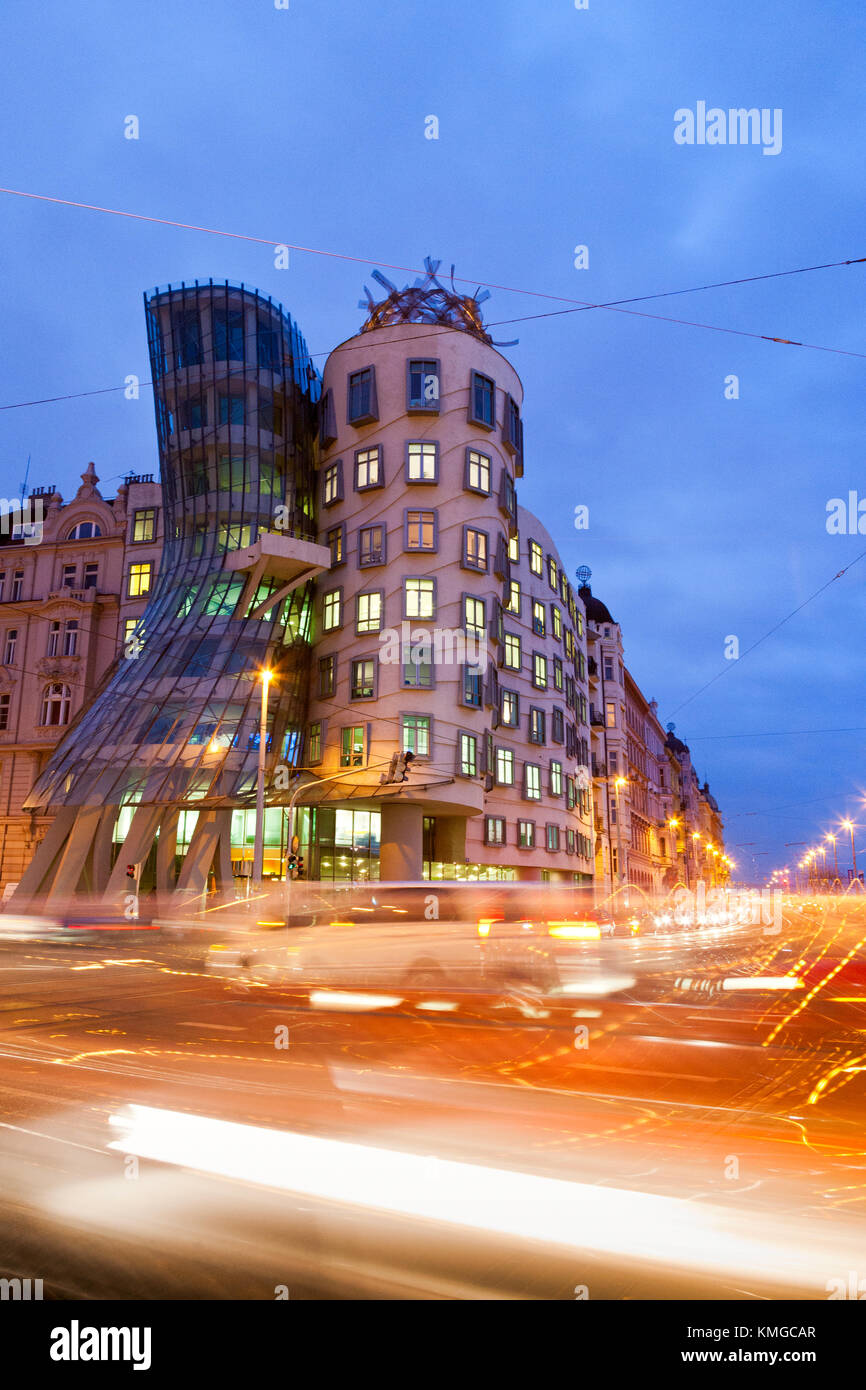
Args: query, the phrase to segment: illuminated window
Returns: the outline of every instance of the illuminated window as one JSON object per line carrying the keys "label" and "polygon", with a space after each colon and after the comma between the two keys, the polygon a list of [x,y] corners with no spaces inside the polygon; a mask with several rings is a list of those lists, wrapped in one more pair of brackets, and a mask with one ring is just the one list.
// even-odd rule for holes
{"label": "illuminated window", "polygon": [[438,443],[431,441],[408,442],[407,446],[405,478],[408,483],[436,483],[438,479]]}
{"label": "illuminated window", "polygon": [[488,567],[488,535],[484,532],[468,526],[464,528],[463,567],[482,572],[486,572]]}
{"label": "illuminated window", "polygon": [[616,714],[616,704],[612,701],[607,701],[605,706],[606,712],[606,726],[610,728],[615,727],[617,723]]}
{"label": "illuminated window", "polygon": [[548,563],[548,581],[550,588],[556,592],[558,583],[558,569],[556,561],[552,556],[548,556],[547,565]]}
{"label": "illuminated window", "polygon": [[509,539],[508,552],[510,561],[514,563],[519,563],[519,536],[516,534]]}
{"label": "illuminated window", "polygon": [[432,511],[418,511],[408,510],[406,514],[406,525],[405,549],[409,551],[434,551],[436,547],[436,513]]}
{"label": "illuminated window", "polygon": [[543,603],[538,601],[534,601],[532,615],[532,629],[535,634],[543,637],[545,634],[545,608]]}
{"label": "illuminated window", "polygon": [[343,499],[342,460],[336,460],[325,468],[322,475],[322,505],[328,507]]}
{"label": "illuminated window", "polygon": [[322,758],[322,722],[316,722],[309,725],[308,740],[308,761],[311,765],[320,762]]}
{"label": "illuminated window", "polygon": [[562,795],[563,788],[562,779],[562,765],[559,761],[551,760],[550,767],[550,795],[558,797]]}
{"label": "illuminated window", "polygon": [[505,844],[506,826],[505,819],[501,817],[487,816],[485,819],[485,844],[489,846],[501,846]]}
{"label": "illuminated window", "polygon": [[460,774],[464,776],[473,777],[477,776],[477,740],[475,736],[470,734],[461,732],[459,736],[459,766]]}
{"label": "illuminated window", "polygon": [[382,451],[380,446],[372,446],[355,452],[355,490],[360,491],[383,486],[384,480],[382,465]]}
{"label": "illuminated window", "polygon": [[344,550],[345,546],[345,525],[339,525],[327,531],[326,541],[330,554],[330,563],[332,568],[343,563],[345,558]]}
{"label": "illuminated window", "polygon": [[355,630],[358,635],[377,632],[381,630],[382,621],[383,595],[382,591],[356,594],[356,619]]}
{"label": "illuminated window", "polygon": [[354,726],[341,729],[341,736],[340,767],[359,767],[363,765],[364,759],[364,726]]}
{"label": "illuminated window", "polygon": [[509,588],[508,601],[506,607],[506,611],[510,614],[520,617],[521,607],[521,590],[519,581],[511,580],[509,583]]}
{"label": "illuminated window", "polygon": [[522,819],[518,821],[518,848],[535,848],[535,822]]}
{"label": "illuminated window", "polygon": [[375,660],[371,658],[362,658],[351,661],[350,696],[352,700],[373,698],[375,694]]}
{"label": "illuminated window", "polygon": [[547,660],[545,656],[536,652],[533,656],[533,684],[536,688],[543,689],[547,689]]}
{"label": "illuminated window", "polygon": [[151,586],[153,570],[153,565],[152,561],[130,563],[127,588],[127,598],[141,597],[149,593]]}
{"label": "illuminated window", "polygon": [[132,538],[133,542],[152,542],[155,538],[156,512],[155,508],[137,509],[133,517],[133,529]]}
{"label": "illuminated window", "polygon": [[519,723],[519,698],[517,692],[502,689],[501,694],[501,722],[504,727],[517,727]]}
{"label": "illuminated window", "polygon": [[546,829],[546,846],[549,851],[558,851],[560,847],[560,834],[558,825],[547,824]]}
{"label": "illuminated window", "polygon": [[362,528],[359,532],[359,567],[366,567],[384,564],[386,557],[386,532],[383,524]]}
{"label": "illuminated window", "polygon": [[491,462],[490,457],[477,450],[469,448],[466,452],[465,487],[469,490],[486,495],[490,494],[490,478]]}
{"label": "illuminated window", "polygon": [[503,666],[508,669],[520,670],[522,665],[521,642],[519,635],[506,633],[504,641],[504,649]]}
{"label": "illuminated window", "polygon": [[431,578],[406,577],[404,581],[404,618],[429,619],[435,617],[436,604],[435,589],[435,580]]}
{"label": "illuminated window", "polygon": [[561,612],[556,605],[551,605],[552,632],[553,636],[556,640],[561,640],[562,636],[562,616]]}
{"label": "illuminated window", "polygon": [[529,540],[529,557],[530,569],[533,574],[541,575],[543,568],[543,554],[541,546],[533,540]]}
{"label": "illuminated window", "polygon": [[496,782],[500,785],[513,787],[515,779],[515,759],[513,750],[504,748],[496,748]]}
{"label": "illuminated window", "polygon": [[544,744],[546,740],[545,719],[545,713],[540,709],[531,706],[529,713],[529,742],[536,744]]}
{"label": "illuminated window", "polygon": [[323,597],[322,618],[322,632],[329,632],[340,628],[342,624],[342,589],[335,589],[325,593]]}
{"label": "illuminated window", "polygon": [[526,763],[524,766],[524,797],[527,799],[540,800],[541,794],[541,776],[540,767],[534,764]]}
{"label": "illuminated window", "polygon": [[430,755],[431,747],[431,717],[412,714],[406,714],[401,717],[401,735],[403,751],[409,751],[420,757],[426,757]]}
{"label": "illuminated window", "polygon": [[484,600],[478,599],[467,594],[464,598],[464,629],[467,635],[478,640],[484,640],[486,628],[486,606]]}

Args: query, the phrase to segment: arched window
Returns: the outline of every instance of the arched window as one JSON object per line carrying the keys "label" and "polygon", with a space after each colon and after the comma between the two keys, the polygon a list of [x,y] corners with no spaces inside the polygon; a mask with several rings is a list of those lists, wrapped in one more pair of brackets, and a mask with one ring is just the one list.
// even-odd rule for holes
{"label": "arched window", "polygon": [[96,538],[101,536],[101,528],[97,522],[88,520],[77,523],[68,533],[67,540],[87,539]]}
{"label": "arched window", "polygon": [[67,724],[69,720],[71,697],[70,686],[60,683],[52,683],[46,687],[43,695],[41,725],[46,726],[58,726]]}

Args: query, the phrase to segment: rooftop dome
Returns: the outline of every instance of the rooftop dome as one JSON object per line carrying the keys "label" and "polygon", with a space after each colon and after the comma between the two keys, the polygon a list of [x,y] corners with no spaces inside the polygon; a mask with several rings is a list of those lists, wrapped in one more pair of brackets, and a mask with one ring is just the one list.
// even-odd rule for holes
{"label": "rooftop dome", "polygon": [[605,604],[599,599],[593,596],[590,586],[586,583],[578,591],[580,597],[584,603],[588,619],[596,625],[608,623],[612,624],[616,623]]}

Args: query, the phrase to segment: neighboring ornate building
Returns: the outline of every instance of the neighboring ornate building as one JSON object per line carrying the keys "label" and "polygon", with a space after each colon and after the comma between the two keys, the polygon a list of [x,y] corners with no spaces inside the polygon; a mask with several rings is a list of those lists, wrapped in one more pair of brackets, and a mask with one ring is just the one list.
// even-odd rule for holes
{"label": "neighboring ornate building", "polygon": [[37,488],[30,496],[31,511],[41,510],[40,535],[0,535],[0,885],[18,883],[53,817],[34,810],[24,810],[24,802],[72,720],[85,708],[143,612],[163,541],[160,489],[151,476],[128,476],[111,499],[102,498],[94,465],[89,463],[75,497],[66,503],[53,486]]}

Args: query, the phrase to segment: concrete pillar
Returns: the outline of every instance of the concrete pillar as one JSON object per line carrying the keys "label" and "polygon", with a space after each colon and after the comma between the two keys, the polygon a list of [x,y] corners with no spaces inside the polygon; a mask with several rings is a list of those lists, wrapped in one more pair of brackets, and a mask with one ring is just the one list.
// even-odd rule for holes
{"label": "concrete pillar", "polygon": [[423,806],[406,803],[383,801],[381,819],[380,880],[387,881],[422,881],[423,859]]}
{"label": "concrete pillar", "polygon": [[434,846],[434,860],[445,863],[464,864],[466,859],[466,816],[436,816],[435,821]]}
{"label": "concrete pillar", "polygon": [[76,807],[63,807],[50,825],[25,871],[11,900],[16,911],[23,911],[41,893],[50,888],[67,838],[75,822]]}

